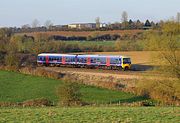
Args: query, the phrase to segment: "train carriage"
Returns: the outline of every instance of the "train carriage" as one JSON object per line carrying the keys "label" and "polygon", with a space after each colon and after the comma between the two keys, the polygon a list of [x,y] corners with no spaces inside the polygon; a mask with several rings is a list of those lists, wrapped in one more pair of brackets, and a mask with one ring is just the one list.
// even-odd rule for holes
{"label": "train carriage", "polygon": [[129,57],[123,56],[104,55],[79,55],[63,54],[59,54],[41,53],[43,54],[39,54],[37,60],[37,64],[40,66],[44,65],[49,66],[47,65],[51,66],[68,65],[70,65],[82,67],[89,67],[87,66],[96,67],[113,68],[121,68],[125,70],[130,69],[131,63],[131,59]]}

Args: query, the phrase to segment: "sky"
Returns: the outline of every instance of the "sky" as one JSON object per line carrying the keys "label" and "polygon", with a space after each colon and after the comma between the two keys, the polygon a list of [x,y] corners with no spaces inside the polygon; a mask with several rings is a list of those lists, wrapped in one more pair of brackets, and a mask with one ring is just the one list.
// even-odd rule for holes
{"label": "sky", "polygon": [[128,13],[128,19],[145,21],[147,18],[151,21],[167,20],[171,18],[176,16],[177,12],[180,12],[180,0],[0,0],[0,27],[13,27],[15,26],[20,27],[26,24],[32,24],[33,20],[38,19],[42,26],[46,20],[51,20],[54,25],[59,25],[73,23],[78,23],[95,22],[95,17],[100,17],[101,22],[107,23],[120,22],[121,20],[121,15],[124,10]]}

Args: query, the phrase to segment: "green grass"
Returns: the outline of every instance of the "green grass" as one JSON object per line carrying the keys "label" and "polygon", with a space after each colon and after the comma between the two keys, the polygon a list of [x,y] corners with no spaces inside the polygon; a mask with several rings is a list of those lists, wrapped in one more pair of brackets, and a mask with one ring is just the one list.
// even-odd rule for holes
{"label": "green grass", "polygon": [[[61,82],[63,81],[46,78],[33,76],[21,74],[20,73],[5,71],[0,71],[0,102],[21,102],[27,100],[39,98],[43,97],[49,99],[54,102],[58,102],[58,98],[56,94],[56,88],[63,83]],[[137,101],[144,100],[144,98],[136,96],[132,94],[123,92],[99,88],[90,86],[80,85],[81,90],[82,94],[82,100],[86,102],[93,103],[108,103],[113,102],[115,103],[120,101],[121,102],[133,102]]]}
{"label": "green grass", "polygon": [[174,107],[84,107],[68,108],[56,107],[54,108],[11,108],[13,109],[7,108],[0,108],[0,122],[52,122],[73,123],[80,123],[84,122],[93,123],[97,122],[100,123],[100,122],[105,123],[117,123],[121,122],[130,123],[155,123],[153,122],[160,123],[179,123],[180,121],[180,108],[178,107],[172,108]]}
{"label": "green grass", "polygon": [[63,41],[66,42],[68,44],[79,44],[85,46],[93,45],[106,46],[114,46],[116,41]]}

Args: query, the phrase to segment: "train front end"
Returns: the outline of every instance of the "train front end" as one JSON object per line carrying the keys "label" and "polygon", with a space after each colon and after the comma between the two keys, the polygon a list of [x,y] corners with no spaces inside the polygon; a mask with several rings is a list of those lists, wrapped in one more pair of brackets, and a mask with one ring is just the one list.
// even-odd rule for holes
{"label": "train front end", "polygon": [[122,57],[122,60],[121,65],[123,70],[130,70],[131,66],[131,58],[129,57]]}

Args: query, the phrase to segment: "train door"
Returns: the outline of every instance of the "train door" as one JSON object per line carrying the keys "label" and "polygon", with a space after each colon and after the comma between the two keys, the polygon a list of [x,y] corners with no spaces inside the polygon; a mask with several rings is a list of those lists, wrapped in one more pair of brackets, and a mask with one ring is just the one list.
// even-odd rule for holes
{"label": "train door", "polygon": [[119,58],[119,65],[122,66],[122,58]]}
{"label": "train door", "polygon": [[106,57],[106,66],[108,66],[109,68],[110,64],[110,57]]}
{"label": "train door", "polygon": [[64,56],[62,56],[62,64],[66,64],[66,57]]}
{"label": "train door", "polygon": [[75,58],[75,63],[77,66],[78,59],[78,55],[76,55]]}
{"label": "train door", "polygon": [[89,57],[87,57],[87,65],[91,65],[91,58]]}
{"label": "train door", "polygon": [[49,63],[49,56],[46,56],[46,65],[50,64]]}

